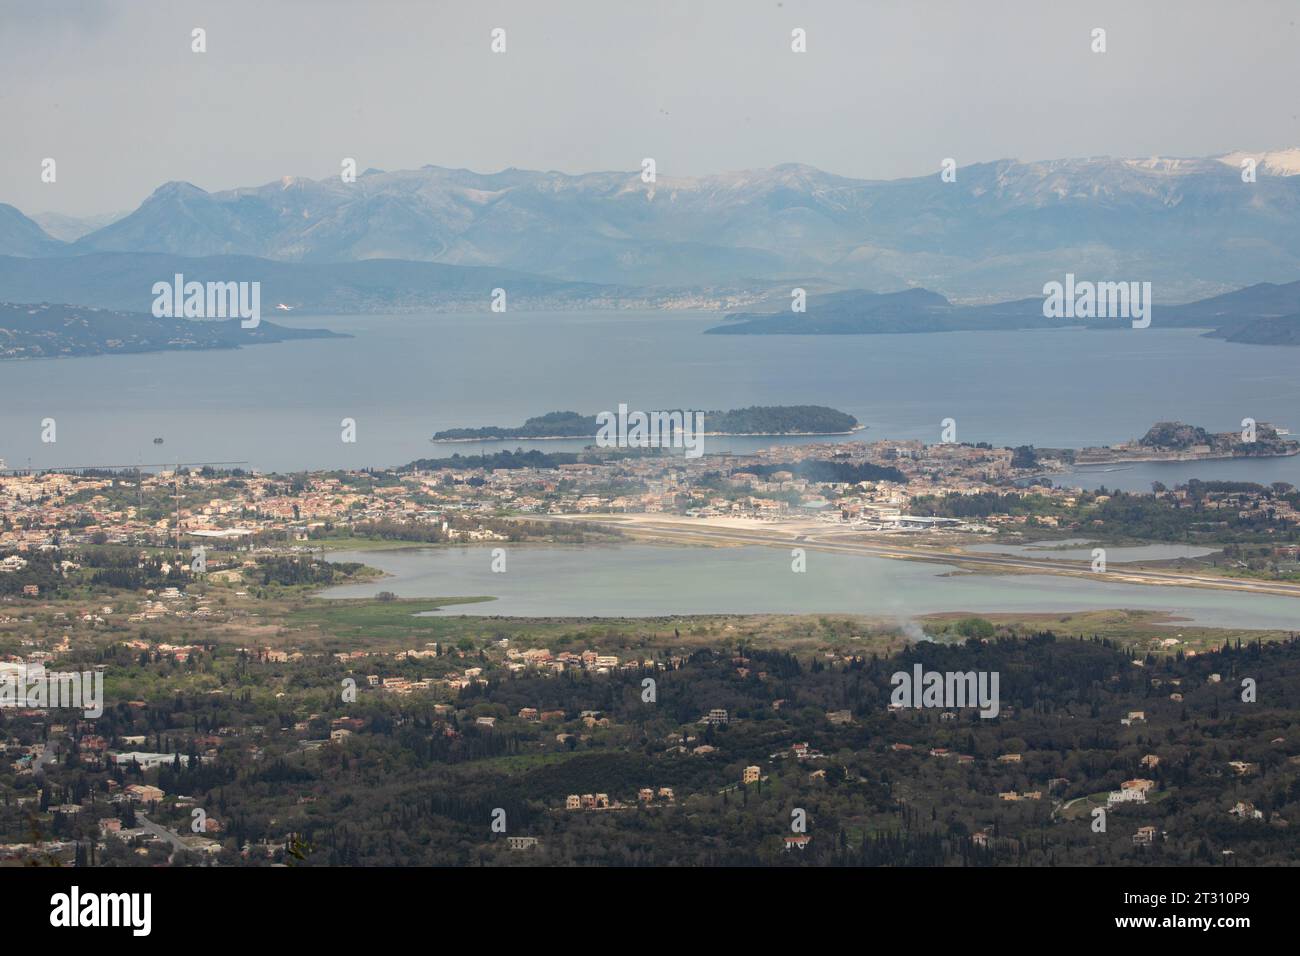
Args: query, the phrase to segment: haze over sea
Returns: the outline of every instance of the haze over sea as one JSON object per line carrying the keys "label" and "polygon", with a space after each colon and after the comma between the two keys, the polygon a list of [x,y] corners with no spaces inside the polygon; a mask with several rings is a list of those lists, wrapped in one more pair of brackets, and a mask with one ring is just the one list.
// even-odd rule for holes
{"label": "haze over sea", "polygon": [[[273,316],[279,323],[344,331],[355,337],[251,347],[235,351],[175,352],[0,363],[0,455],[11,467],[247,460],[254,469],[279,470],[399,465],[420,457],[442,457],[508,448],[579,449],[586,441],[430,444],[433,432],[451,427],[520,424],[527,417],[556,409],[593,413],[618,407],[728,409],[752,405],[821,404],[851,413],[869,428],[856,437],[938,439],[943,418],[956,418],[959,441],[1068,447],[1114,443],[1140,436],[1157,420],[1180,420],[1216,431],[1238,430],[1244,416],[1300,430],[1300,377],[1292,349],[1229,344],[1186,330],[1149,329],[840,336],[704,336],[720,318],[694,312],[619,312]],[[1170,484],[1189,478],[1300,482],[1300,457],[1283,459],[1090,468],[1066,483],[1148,490],[1153,479]],[[704,450],[752,450],[775,442],[769,438],[709,438]],[[41,444],[41,419],[58,421],[57,444]],[[340,441],[340,419],[357,420],[357,443]]]}

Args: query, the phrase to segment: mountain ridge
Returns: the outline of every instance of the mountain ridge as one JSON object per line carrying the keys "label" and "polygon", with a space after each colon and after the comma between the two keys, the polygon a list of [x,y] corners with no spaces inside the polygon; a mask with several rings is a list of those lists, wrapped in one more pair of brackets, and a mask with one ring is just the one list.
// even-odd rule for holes
{"label": "mountain ridge", "polygon": [[[639,171],[571,173],[510,168],[490,173],[428,165],[412,170],[366,170],[354,182],[296,177],[211,193],[181,179],[162,184],[132,212],[67,244],[20,228],[0,229],[0,255],[81,255],[98,252],[155,252],[194,257],[232,254],[295,262],[345,262],[381,258],[503,268],[564,280],[631,286],[684,286],[812,276],[838,287],[903,288],[919,284],[964,297],[1003,298],[1042,283],[1044,273],[1115,273],[1159,284],[1172,296],[1187,299],[1300,272],[1300,148],[1208,157],[1138,159],[1093,157],[1023,162],[1005,159],[957,167],[955,183],[943,183],[939,173],[893,180],[853,179],[799,163],[699,176],[659,175],[655,184],[642,183]],[[1259,158],[1255,183],[1243,183],[1238,159]]]}

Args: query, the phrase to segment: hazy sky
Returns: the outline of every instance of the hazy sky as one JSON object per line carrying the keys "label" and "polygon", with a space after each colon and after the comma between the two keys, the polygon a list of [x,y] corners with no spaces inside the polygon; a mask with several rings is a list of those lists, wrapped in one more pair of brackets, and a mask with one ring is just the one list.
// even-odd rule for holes
{"label": "hazy sky", "polygon": [[[28,212],[100,213],[133,208],[165,180],[185,180],[209,190],[261,184],[287,175],[332,176],[347,155],[364,167],[394,169],[433,164],[493,171],[510,166],[577,171],[638,168],[643,156],[655,157],[660,175],[691,175],[798,161],[852,177],[883,178],[928,174],[948,155],[962,164],[1008,157],[1199,155],[1300,145],[1300,3],[1295,0],[1022,0],[859,0],[698,0],[691,2],[604,0],[211,0],[0,0],[0,199]],[[508,31],[505,55],[488,49],[494,26]],[[1107,29],[1107,53],[1090,52],[1092,28]],[[190,52],[190,33],[206,27],[208,52]],[[57,159],[57,183],[41,183],[41,160]],[[789,50],[794,27],[807,30],[807,54]]]}

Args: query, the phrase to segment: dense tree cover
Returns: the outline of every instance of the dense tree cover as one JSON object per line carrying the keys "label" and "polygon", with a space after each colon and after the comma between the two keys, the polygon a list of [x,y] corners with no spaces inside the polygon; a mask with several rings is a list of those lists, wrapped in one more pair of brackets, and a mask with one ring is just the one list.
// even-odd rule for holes
{"label": "dense tree cover", "polygon": [[584,415],[571,411],[555,411],[528,418],[523,425],[511,427],[492,426],[473,428],[455,428],[436,432],[432,438],[436,441],[573,437],[594,437],[599,427],[595,415]]}
{"label": "dense tree cover", "polygon": [[[145,773],[134,767],[97,770],[93,759],[66,753],[45,773],[46,805],[89,798],[94,805],[66,818],[17,801],[35,792],[35,779],[12,777],[12,750],[0,762],[0,843],[24,838],[35,823],[70,839],[85,839],[97,818],[125,812],[108,801],[107,780],[155,782],[170,794],[185,793],[223,823],[221,863],[231,864],[615,864],[966,865],[1291,863],[1300,848],[1300,746],[1293,738],[1300,698],[1300,640],[1232,646],[1193,657],[1144,657],[1107,641],[1043,634],[916,645],[893,658],[801,656],[774,649],[680,652],[680,667],[549,676],[492,669],[440,712],[426,694],[402,698],[373,691],[345,704],[335,691],[349,667],[328,657],[276,663],[214,646],[182,665],[197,678],[220,680],[224,693],[186,692],[110,707],[92,730],[111,740],[142,734],[149,748],[178,754],[171,764]],[[923,670],[998,673],[1000,714],[987,720],[970,708],[888,709],[895,673]],[[100,657],[127,687],[147,697],[152,675],[178,665],[108,649]],[[1106,833],[1093,832],[1090,809],[1133,777],[1153,780],[1148,802],[1111,808]],[[437,674],[488,659],[472,649],[408,666]],[[40,738],[44,724],[0,713],[0,733],[21,743]],[[622,807],[583,811],[563,810],[566,795],[604,792]],[[805,850],[783,850],[795,810],[804,811],[811,841]],[[163,802],[149,817],[181,829],[189,812]],[[143,865],[153,860],[108,848],[97,865]],[[515,716],[524,707],[564,711],[564,720],[544,723]],[[637,806],[642,787],[672,787],[675,797]],[[292,833],[293,852],[239,854],[244,844],[283,846]],[[536,835],[539,848],[511,853],[505,837]],[[341,743],[320,741],[343,718],[356,730]],[[215,759],[198,762],[199,737],[219,736]],[[1146,825],[1163,834],[1150,846],[1134,846],[1133,834]],[[699,722],[713,708],[726,708],[730,721],[716,726]],[[743,767],[759,766],[759,782],[741,785]],[[1244,678],[1257,682],[1257,700],[1243,701]],[[658,695],[647,703],[642,681],[653,676]],[[1261,816],[1229,814],[1237,804],[1250,804]],[[1040,793],[1041,799],[1003,800],[1011,793]],[[671,647],[644,652],[667,663]],[[504,812],[505,832],[491,829],[498,812]]]}
{"label": "dense tree cover", "polygon": [[[853,416],[825,406],[798,405],[794,406],[755,406],[729,411],[703,411],[705,432],[732,434],[826,434],[847,433],[859,424]],[[588,438],[597,436],[602,426],[596,415],[585,415],[571,411],[554,411],[527,419],[522,426],[504,427],[457,428],[437,432],[432,438],[436,441],[474,440],[503,440],[563,437]],[[696,410],[646,410],[695,415]]]}
{"label": "dense tree cover", "polygon": [[555,468],[563,464],[573,464],[580,460],[579,454],[564,452],[544,453],[535,449],[527,451],[517,448],[514,452],[503,451],[480,455],[463,455],[456,453],[449,457],[434,459],[419,459],[408,464],[403,470],[430,470],[451,469],[455,470],[486,469],[490,470],[501,469],[513,470],[527,468]]}
{"label": "dense tree cover", "polygon": [[1211,445],[1214,437],[1202,427],[1189,425],[1179,422],[1158,422],[1151,427],[1138,442],[1142,446],[1161,448],[1184,449],[1194,445]]}
{"label": "dense tree cover", "polygon": [[905,483],[907,478],[894,466],[881,466],[873,463],[815,459],[806,459],[798,462],[764,465],[748,465],[739,470],[766,477],[778,472],[787,471],[800,478],[819,483],[855,483],[863,481],[885,481]]}
{"label": "dense tree cover", "polygon": [[329,562],[314,560],[307,557],[277,556],[257,559],[256,567],[252,572],[252,577],[263,586],[274,584],[284,586],[307,585],[328,585],[348,579],[366,566],[359,562]]}
{"label": "dense tree cover", "polygon": [[857,419],[851,415],[825,406],[798,405],[794,406],[755,406],[729,411],[704,411],[705,431],[733,434],[786,434],[791,433],[832,434],[849,432],[858,425]]}
{"label": "dense tree cover", "polygon": [[1038,459],[1034,447],[1026,444],[1015,448],[1013,452],[1011,463],[1011,468],[1022,469],[1031,469],[1038,466]]}
{"label": "dense tree cover", "polygon": [[[25,587],[33,584],[39,588],[42,595],[49,595],[57,592],[63,586],[63,577],[59,566],[57,553],[52,552],[29,552],[17,555],[26,561],[26,566],[20,569],[0,573],[0,595],[21,595]],[[0,559],[7,557],[18,552],[0,551]]]}

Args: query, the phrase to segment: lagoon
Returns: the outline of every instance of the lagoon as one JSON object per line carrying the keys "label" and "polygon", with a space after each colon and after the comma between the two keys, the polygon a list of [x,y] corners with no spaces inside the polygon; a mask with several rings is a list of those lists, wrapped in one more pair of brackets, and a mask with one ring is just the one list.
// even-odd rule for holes
{"label": "lagoon", "polygon": [[335,553],[330,560],[363,562],[387,572],[383,579],[328,589],[320,595],[325,599],[372,597],[385,590],[404,598],[493,595],[494,601],[456,606],[430,613],[442,615],[509,616],[652,616],[731,613],[847,613],[873,616],[903,623],[918,615],[949,611],[977,613],[1062,612],[1115,608],[1167,611],[1188,619],[1183,623],[1219,627],[1300,629],[1300,599],[1217,590],[1101,583],[1084,579],[1036,574],[1007,576],[958,572],[943,564],[808,551],[806,573],[793,573],[788,550],[758,547],[712,548],[641,544],[569,546],[531,545],[507,547],[505,573],[494,572],[492,545]]}

